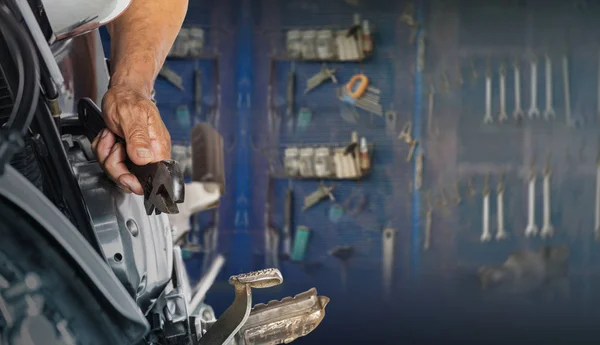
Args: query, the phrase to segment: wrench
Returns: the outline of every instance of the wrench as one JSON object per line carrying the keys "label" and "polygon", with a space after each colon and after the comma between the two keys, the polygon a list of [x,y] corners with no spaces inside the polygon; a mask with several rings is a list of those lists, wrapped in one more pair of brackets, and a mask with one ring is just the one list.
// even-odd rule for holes
{"label": "wrench", "polygon": [[599,50],[598,57],[598,62],[597,81],[597,121],[600,121],[600,52]]}
{"label": "wrench", "polygon": [[492,77],[491,72],[488,71],[486,75],[485,88],[485,114],[483,122],[486,124],[490,124],[493,122],[492,113]]}
{"label": "wrench", "polygon": [[229,283],[235,287],[235,297],[234,301],[229,307],[217,320],[212,326],[199,340],[198,345],[221,345],[228,344],[245,324],[250,314],[252,307],[252,288],[266,288],[275,286],[281,284],[283,280],[281,273],[278,269],[267,269],[234,276],[229,278]]}
{"label": "wrench", "polygon": [[527,226],[525,230],[525,237],[533,237],[537,235],[538,231],[537,225],[535,223],[535,192],[536,176],[535,172],[532,172],[529,180],[528,187],[528,222]]}
{"label": "wrench", "polygon": [[504,183],[501,175],[497,188],[497,227],[498,227],[496,235],[496,240],[499,241],[506,239],[508,236],[504,226],[504,206],[503,202],[504,192]]}
{"label": "wrench", "polygon": [[548,120],[555,117],[555,112],[553,108],[552,101],[553,92],[552,89],[552,62],[549,56],[546,54],[545,63],[545,71],[546,93],[546,108],[544,112],[544,116],[546,120]]}
{"label": "wrench", "polygon": [[489,176],[489,172],[486,177],[486,180],[483,192],[483,214],[482,218],[483,224],[482,223],[483,230],[480,239],[480,241],[484,243],[490,241],[492,237],[489,225],[490,199]]}
{"label": "wrench", "polygon": [[530,108],[528,112],[529,119],[540,116],[540,112],[538,108],[537,101],[537,60],[535,57],[531,62],[531,101]]}
{"label": "wrench", "polygon": [[501,124],[508,119],[506,111],[506,72],[504,64],[500,66],[499,75],[499,84],[500,92],[499,90],[500,106],[500,110],[499,114],[498,121]]}
{"label": "wrench", "polygon": [[599,154],[597,159],[596,168],[596,185],[595,206],[595,234],[596,240],[600,241],[600,154]]}
{"label": "wrench", "polygon": [[387,301],[391,296],[392,280],[394,257],[394,252],[395,236],[396,230],[391,228],[386,228],[383,232],[383,262],[382,266],[383,276],[383,283],[384,297]]}
{"label": "wrench", "polygon": [[520,67],[519,62],[516,62],[514,66],[514,95],[515,109],[513,113],[513,118],[518,121],[519,121],[523,118],[524,114],[521,103],[521,88]]}
{"label": "wrench", "polygon": [[427,203],[426,219],[425,228],[425,233],[424,240],[423,249],[427,251],[430,248],[431,244],[432,220],[432,216],[433,208],[430,196],[430,191],[428,191],[426,195]]}
{"label": "wrench", "polygon": [[568,58],[565,54],[562,59],[562,69],[564,89],[565,109],[565,115],[566,123],[568,127],[574,127],[575,123],[573,120],[571,112],[570,88],[569,71],[569,65]]}
{"label": "wrench", "polygon": [[435,93],[435,89],[432,82],[431,84],[430,82],[430,91],[428,97],[428,116],[427,123],[428,135],[431,137],[437,137],[439,133],[439,128],[435,127],[434,126],[433,119],[434,111]]}
{"label": "wrench", "polygon": [[551,223],[551,214],[550,181],[551,171],[549,165],[547,165],[544,173],[543,182],[543,225],[540,234],[541,238],[551,238],[554,234],[554,229]]}

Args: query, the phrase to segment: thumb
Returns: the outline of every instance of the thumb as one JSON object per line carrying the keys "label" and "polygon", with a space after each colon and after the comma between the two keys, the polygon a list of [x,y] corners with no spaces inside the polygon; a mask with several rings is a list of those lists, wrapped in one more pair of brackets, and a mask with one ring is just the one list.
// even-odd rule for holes
{"label": "thumb", "polygon": [[144,117],[140,117],[135,121],[129,122],[123,129],[126,142],[127,155],[132,162],[137,165],[145,165],[154,161],[154,156],[151,148],[151,144],[148,130],[147,119]]}

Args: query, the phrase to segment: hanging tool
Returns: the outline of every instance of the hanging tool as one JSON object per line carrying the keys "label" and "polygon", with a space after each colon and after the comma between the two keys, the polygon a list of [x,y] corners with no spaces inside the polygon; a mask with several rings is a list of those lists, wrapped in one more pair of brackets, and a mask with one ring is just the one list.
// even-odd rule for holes
{"label": "hanging tool", "polygon": [[497,227],[498,227],[496,235],[496,240],[499,241],[506,239],[508,235],[505,229],[504,222],[504,193],[505,189],[504,184],[503,175],[501,174],[498,181],[497,190]]}
{"label": "hanging tool", "polygon": [[396,230],[391,228],[386,228],[383,232],[383,243],[382,245],[383,251],[382,274],[384,298],[387,300],[389,300],[391,296],[393,271],[394,257],[395,238]]}
{"label": "hanging tool", "polygon": [[284,281],[279,270],[275,269],[267,269],[229,277],[229,283],[235,287],[235,297],[234,301],[229,307],[217,320],[199,340],[197,345],[228,344],[245,324],[251,312],[252,304],[252,288],[267,288],[279,285]]}
{"label": "hanging tool", "polygon": [[354,256],[355,250],[353,246],[339,246],[332,249],[329,253],[332,256],[340,260],[341,264],[341,269],[340,271],[342,288],[345,293],[347,285],[347,280],[348,262],[351,257]]}
{"label": "hanging tool", "polygon": [[492,74],[488,67],[486,74],[485,85],[485,114],[483,120],[484,124],[489,124],[493,123],[492,110]]}
{"label": "hanging tool", "polygon": [[335,187],[334,186],[328,187],[325,186],[321,183],[318,188],[318,189],[313,192],[306,197],[305,197],[304,201],[303,212],[315,205],[322,200],[328,198],[332,201],[335,201],[335,198],[332,193]]}
{"label": "hanging tool", "polygon": [[528,113],[529,118],[532,119],[540,116],[540,112],[538,107],[537,98],[537,82],[538,84],[537,75],[537,58],[534,56],[531,61],[530,66],[531,77],[530,78],[530,99],[531,99],[530,103],[530,107]]}
{"label": "hanging tool", "polygon": [[335,76],[337,69],[328,69],[324,63],[321,68],[320,72],[319,72],[308,79],[306,88],[304,92],[305,94],[319,86],[325,82],[331,79],[334,84],[337,84],[337,79]]}
{"label": "hanging tool", "polygon": [[563,81],[564,99],[565,113],[566,125],[569,127],[575,127],[576,123],[572,117],[571,108],[571,92],[570,88],[569,67],[569,63],[568,58],[565,54],[562,58],[562,67]]}
{"label": "hanging tool", "polygon": [[433,139],[439,135],[439,128],[435,125],[433,121],[435,100],[435,88],[433,82],[430,82],[430,91],[428,95],[428,111],[427,124],[428,136]]}
{"label": "hanging tool", "polygon": [[288,72],[286,96],[287,105],[286,110],[287,124],[287,128],[289,133],[293,133],[294,127],[294,119],[295,97],[295,74],[294,67],[292,64],[292,69]]}
{"label": "hanging tool", "polygon": [[269,174],[268,178],[264,218],[265,234],[265,267],[270,268],[279,268],[279,250],[280,238],[279,231],[275,229],[271,226],[271,200],[274,180]]}
{"label": "hanging tool", "polygon": [[197,118],[201,115],[202,107],[202,97],[203,92],[202,87],[202,73],[200,69],[196,68],[194,71],[194,79],[195,83],[194,94],[195,114]]}
{"label": "hanging tool", "polygon": [[284,209],[284,224],[282,234],[283,238],[282,245],[282,258],[285,260],[289,259],[291,255],[291,241],[292,235],[291,231],[292,227],[293,211],[293,190],[289,187],[286,192],[285,198]]}
{"label": "hanging tool", "polygon": [[182,91],[185,91],[183,86],[182,77],[175,72],[171,69],[165,64],[164,63],[160,70],[158,75],[177,88]]}
{"label": "hanging tool", "polygon": [[425,251],[429,250],[431,245],[432,225],[432,221],[433,203],[431,199],[431,192],[427,190],[426,197],[427,209],[426,213],[425,232],[424,237],[423,248]]}
{"label": "hanging tool", "polygon": [[408,121],[404,126],[401,132],[399,133],[398,138],[404,140],[404,142],[410,146],[409,152],[407,156],[406,161],[409,162],[411,161],[414,154],[414,152],[418,143],[417,141],[413,139],[412,134],[412,122]]}
{"label": "hanging tool", "polygon": [[521,85],[520,68],[520,64],[518,60],[514,63],[514,107],[513,118],[519,123],[522,119],[524,115],[521,102]]}
{"label": "hanging tool", "polygon": [[367,76],[363,74],[357,74],[352,77],[350,81],[346,84],[345,89],[347,95],[354,99],[358,99],[364,95],[369,85],[369,80]]}
{"label": "hanging tool", "polygon": [[546,54],[545,63],[545,67],[546,101],[546,107],[544,112],[544,116],[546,120],[556,117],[553,107],[552,96],[553,98],[552,71],[552,62],[550,57]]}
{"label": "hanging tool", "polygon": [[296,230],[293,247],[293,250],[291,254],[291,261],[295,262],[304,261],[311,232],[310,229],[304,226],[298,226]]}
{"label": "hanging tool", "polygon": [[543,238],[551,238],[554,234],[554,229],[551,220],[551,177],[550,156],[549,152],[548,155],[546,165],[544,170],[543,183],[543,223],[542,228],[539,235]]}
{"label": "hanging tool", "polygon": [[501,124],[508,119],[506,108],[506,71],[505,66],[506,65],[502,64],[499,71],[499,87],[500,111],[498,117],[498,122]]}
{"label": "hanging tool", "polygon": [[528,221],[527,226],[525,230],[525,236],[527,238],[536,236],[538,233],[538,228],[535,222],[535,201],[536,197],[535,192],[536,177],[536,173],[532,165],[532,170],[529,178],[528,189]]}
{"label": "hanging tool", "polygon": [[489,172],[486,176],[485,181],[483,192],[483,203],[482,228],[483,228],[480,240],[483,243],[491,241],[491,234],[489,221],[490,215],[490,195],[489,176]]}
{"label": "hanging tool", "polygon": [[416,158],[415,167],[416,172],[415,185],[415,190],[420,190],[422,186],[423,176],[424,155],[423,151],[421,149]]}

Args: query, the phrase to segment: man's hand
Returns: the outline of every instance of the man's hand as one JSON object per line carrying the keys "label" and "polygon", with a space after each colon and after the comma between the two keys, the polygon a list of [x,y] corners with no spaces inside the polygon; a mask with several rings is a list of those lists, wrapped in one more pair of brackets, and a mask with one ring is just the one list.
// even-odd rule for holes
{"label": "man's hand", "polygon": [[[99,133],[92,143],[92,148],[96,155],[99,163],[111,179],[127,192],[143,195],[142,186],[134,175],[130,173],[124,162],[127,156],[135,165],[144,165],[170,158],[171,143],[169,134],[160,116],[157,108],[150,98],[138,89],[127,86],[112,86],[103,98],[102,105],[103,115],[108,128]],[[125,139],[126,147],[116,140],[115,134]]]}

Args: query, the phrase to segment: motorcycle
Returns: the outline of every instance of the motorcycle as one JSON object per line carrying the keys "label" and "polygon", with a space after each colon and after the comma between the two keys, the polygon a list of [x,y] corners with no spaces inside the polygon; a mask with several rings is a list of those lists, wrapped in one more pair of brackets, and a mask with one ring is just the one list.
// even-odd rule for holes
{"label": "motorcycle", "polygon": [[185,184],[177,161],[166,161],[130,167],[144,187],[144,196],[128,194],[119,189],[103,172],[92,153],[90,142],[105,125],[97,105],[108,87],[108,65],[103,53],[98,28],[114,19],[128,7],[129,0],[76,1],[62,0],[0,0],[0,185],[0,344],[101,344],[238,345],[288,343],[313,331],[323,319],[329,298],[318,295],[314,288],[290,298],[252,306],[252,289],[279,285],[283,279],[277,268],[231,276],[229,282],[234,288],[235,300],[219,318],[203,299],[226,259],[221,255],[213,256],[199,283],[191,287],[179,243],[190,230],[189,217],[203,210],[217,207],[225,189],[222,138],[210,125],[200,124],[192,130],[193,179]]}

